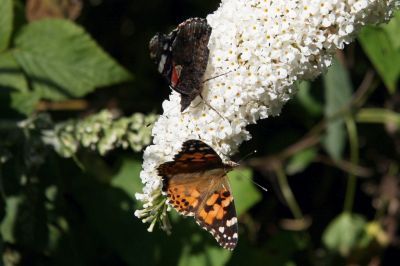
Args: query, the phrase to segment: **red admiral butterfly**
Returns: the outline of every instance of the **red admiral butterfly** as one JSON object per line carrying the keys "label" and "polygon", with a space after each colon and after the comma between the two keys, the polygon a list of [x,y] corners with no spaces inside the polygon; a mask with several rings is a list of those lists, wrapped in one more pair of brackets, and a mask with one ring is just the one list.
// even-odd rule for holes
{"label": "red admiral butterfly", "polygon": [[181,111],[183,112],[191,103],[196,97],[200,95],[202,88],[203,78],[207,65],[209,53],[208,44],[211,33],[211,28],[207,23],[206,19],[198,18],[190,18],[182,23],[174,30],[168,34],[157,33],[151,40],[149,44],[150,54],[151,59],[158,65],[158,70],[167,80],[171,88],[181,94]]}

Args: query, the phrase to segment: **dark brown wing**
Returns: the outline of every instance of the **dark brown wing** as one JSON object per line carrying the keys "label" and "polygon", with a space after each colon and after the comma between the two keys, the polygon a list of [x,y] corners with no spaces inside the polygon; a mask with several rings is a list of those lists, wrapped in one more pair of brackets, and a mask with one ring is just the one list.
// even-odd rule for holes
{"label": "dark brown wing", "polygon": [[[186,99],[192,101],[196,96],[200,94],[203,84],[203,77],[207,67],[209,53],[208,44],[211,33],[211,28],[205,19],[197,18],[193,18],[186,21],[179,26],[177,34],[172,45],[172,57],[175,65],[181,67],[179,78],[179,82],[172,88],[183,95],[191,95],[191,98],[186,97]],[[189,104],[185,103],[186,107],[182,106],[183,111]]]}
{"label": "dark brown wing", "polygon": [[189,173],[204,171],[210,169],[220,168],[224,168],[224,164],[218,154],[209,146],[203,142],[198,140],[186,140],[183,144],[180,152],[174,156],[173,161],[162,164],[158,167],[158,172],[161,177],[166,176],[166,174]]}

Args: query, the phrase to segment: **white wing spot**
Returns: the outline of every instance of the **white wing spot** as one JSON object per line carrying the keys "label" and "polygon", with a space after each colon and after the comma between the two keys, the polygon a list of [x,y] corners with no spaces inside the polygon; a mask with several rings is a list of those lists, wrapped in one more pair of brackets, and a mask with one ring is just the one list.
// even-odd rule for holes
{"label": "white wing spot", "polygon": [[238,218],[234,217],[230,220],[227,220],[226,225],[229,227],[237,223],[237,219]]}
{"label": "white wing spot", "polygon": [[165,63],[166,63],[167,56],[166,55],[162,55],[158,66],[158,70],[161,74],[163,72]]}
{"label": "white wing spot", "polygon": [[234,233],[232,237],[237,239],[238,237],[237,233]]}
{"label": "white wing spot", "polygon": [[219,227],[219,232],[224,233],[225,228],[223,227]]}

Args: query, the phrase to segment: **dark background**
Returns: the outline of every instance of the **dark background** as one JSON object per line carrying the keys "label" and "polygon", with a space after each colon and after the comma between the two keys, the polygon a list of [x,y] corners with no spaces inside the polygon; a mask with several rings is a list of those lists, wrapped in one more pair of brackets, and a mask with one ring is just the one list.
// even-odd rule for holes
{"label": "dark background", "polygon": [[[337,161],[323,143],[329,122],[326,116],[328,77],[319,78],[308,84],[310,89],[300,88],[298,95],[283,107],[281,115],[268,118],[248,127],[253,139],[241,145],[237,160],[257,149],[243,164],[251,170],[251,177],[269,191],[258,190],[259,200],[254,200],[244,213],[239,216],[239,245],[233,252],[221,250],[209,234],[199,228],[191,218],[183,219],[171,211],[172,234],[168,236],[156,226],[153,233],[147,232],[147,225],[134,216],[134,210],[142,206],[134,200],[134,193],[142,190],[139,176],[142,154],[120,149],[114,150],[104,156],[82,149],[77,156],[84,169],[80,168],[75,159],[63,159],[52,151],[46,151],[46,161],[33,170],[38,181],[28,186],[21,185],[23,178],[17,160],[3,164],[1,171],[6,197],[2,197],[2,233],[13,234],[13,241],[2,235],[3,265],[277,265],[393,265],[393,259],[398,259],[399,245],[397,226],[399,211],[398,173],[400,144],[398,127],[400,123],[358,122],[357,115],[360,110],[373,107],[391,111],[399,118],[400,97],[397,89],[389,91],[359,42],[355,41],[336,54],[336,62],[349,78],[352,96],[361,94],[364,99],[360,105],[350,104],[345,115],[350,115],[357,124],[360,174],[353,194],[354,206],[348,213],[350,222],[343,218],[343,205],[350,195],[346,193],[349,178],[350,148],[351,143],[345,130],[344,149]],[[82,98],[87,104],[84,108],[76,110],[40,110],[49,114],[55,123],[71,119],[82,119],[103,109],[117,110],[121,114],[161,112],[161,103],[171,92],[149,57],[148,42],[156,32],[168,32],[185,19],[196,16],[204,17],[218,7],[219,1],[182,0],[178,1],[161,0],[141,1],[115,0],[93,0],[84,2],[83,8],[75,22],[83,26],[102,48],[133,74],[133,81],[98,89]],[[280,181],[287,178],[302,215],[301,219],[294,219],[294,214],[282,192],[286,188]],[[348,235],[350,239],[337,240],[333,246],[325,245],[324,234],[331,236]],[[24,158],[23,145],[14,145],[12,151]],[[5,226],[4,217],[10,217],[10,213],[14,213],[11,227]],[[312,142],[306,149],[298,149],[305,139]],[[289,172],[296,158],[300,162],[295,171]],[[372,74],[365,88],[360,88],[360,83]],[[25,2],[21,1],[17,8],[21,17]],[[251,197],[245,190],[236,199]],[[20,114],[10,112],[9,118],[21,118]],[[369,225],[377,225],[378,231],[368,231]],[[311,159],[307,159],[304,150],[311,151]],[[317,125],[322,125],[322,129],[314,130]],[[332,74],[340,78],[341,72]],[[284,177],[278,174],[283,169]],[[26,23],[22,17],[20,25]]]}

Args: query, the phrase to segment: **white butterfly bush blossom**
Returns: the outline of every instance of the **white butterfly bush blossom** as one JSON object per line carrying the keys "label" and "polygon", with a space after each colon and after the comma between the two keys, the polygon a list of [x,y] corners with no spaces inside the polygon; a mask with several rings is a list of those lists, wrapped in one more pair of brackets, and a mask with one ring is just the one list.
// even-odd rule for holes
{"label": "white butterfly bush blossom", "polygon": [[136,198],[143,203],[143,209],[135,211],[135,215],[150,224],[150,232],[158,219],[164,229],[168,229],[165,200],[161,192],[162,182],[155,169],[162,163],[171,160],[181,147],[183,141],[190,139],[199,139],[212,146],[221,157],[225,159],[236,151],[242,142],[251,138],[246,126],[261,119],[280,114],[282,106],[296,93],[295,81],[313,79],[327,69],[332,61],[332,56],[337,48],[341,49],[353,40],[360,28],[368,24],[375,24],[386,21],[391,17],[395,8],[399,7],[399,0],[231,0],[222,0],[220,6],[214,13],[207,16],[207,21],[213,29],[208,46],[210,51],[205,79],[217,77],[204,82],[202,93],[204,101],[198,97],[185,112],[180,113],[180,95],[172,90],[170,99],[163,102],[164,113],[155,124],[152,133],[154,137],[153,144],[144,151],[143,169],[140,176],[144,184],[143,193],[136,194]]}

